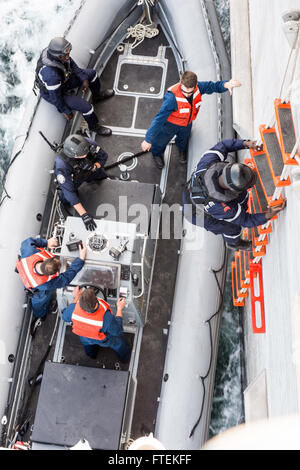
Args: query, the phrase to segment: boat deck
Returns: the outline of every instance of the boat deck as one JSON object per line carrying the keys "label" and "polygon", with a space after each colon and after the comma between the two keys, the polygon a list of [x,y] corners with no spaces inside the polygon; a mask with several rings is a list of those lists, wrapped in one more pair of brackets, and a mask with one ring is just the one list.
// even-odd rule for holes
{"label": "boat deck", "polygon": [[[146,39],[130,53],[127,43],[112,55],[100,77],[103,89],[114,87],[116,93],[114,97],[97,105],[96,110],[102,124],[109,126],[113,129],[112,137],[97,137],[97,141],[109,155],[107,166],[118,161],[124,156],[141,152],[140,144],[154,116],[161,106],[163,94],[170,85],[177,82],[179,77],[174,55],[161,29],[159,35],[151,39]],[[173,236],[171,223],[171,239],[158,238],[147,320],[143,330],[137,376],[137,387],[131,434],[132,439],[154,431],[168,336],[168,325],[171,315],[180,241]],[[171,144],[165,153],[166,165],[162,171],[156,168],[150,152],[126,164],[130,179],[124,180],[119,165],[108,171],[109,180],[82,186],[80,192],[83,203],[88,211],[96,217],[99,201],[117,204],[117,199],[125,185],[134,184],[141,190],[141,183],[158,185],[163,195],[163,202],[168,204],[181,203],[182,188],[186,180],[186,166],[178,164],[178,149]],[[129,364],[119,363],[116,354],[108,348],[102,348],[94,361],[85,355],[80,339],[71,332],[71,328],[67,326],[61,362],[67,364],[116,370],[128,370]],[[52,334],[57,315],[50,313],[37,329],[32,342],[30,361],[27,377],[32,377],[45,353]],[[28,425],[21,439],[30,440],[40,388],[40,384],[32,388],[27,383],[24,398],[23,419],[28,416]],[[142,64],[146,56],[155,63],[157,58],[163,58],[163,66]],[[138,203],[143,195],[136,192],[130,199],[130,203]],[[126,337],[127,343],[133,345],[134,335],[127,330]],[[54,343],[46,360],[52,361],[55,347]],[[120,57],[125,51],[129,53],[120,67]],[[50,200],[53,194],[53,185],[49,192]],[[42,234],[46,227],[45,223]]]}

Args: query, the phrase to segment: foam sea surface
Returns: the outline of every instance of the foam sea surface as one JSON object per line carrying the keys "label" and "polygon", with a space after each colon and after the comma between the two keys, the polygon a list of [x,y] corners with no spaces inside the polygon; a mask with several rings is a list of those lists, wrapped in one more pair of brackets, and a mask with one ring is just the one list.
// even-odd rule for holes
{"label": "foam sea surface", "polygon": [[15,137],[26,107],[26,99],[32,91],[36,63],[42,49],[47,46],[52,37],[63,35],[76,10],[81,5],[81,0],[49,0],[45,3],[38,0],[0,0],[0,135],[0,195],[2,190],[1,182],[10,160]]}

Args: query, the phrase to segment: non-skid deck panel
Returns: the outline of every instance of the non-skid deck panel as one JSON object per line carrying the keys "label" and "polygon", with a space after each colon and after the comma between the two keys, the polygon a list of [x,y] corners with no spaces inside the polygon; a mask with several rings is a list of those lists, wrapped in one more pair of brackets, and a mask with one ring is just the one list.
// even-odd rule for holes
{"label": "non-skid deck panel", "polygon": [[118,91],[123,92],[142,94],[156,94],[160,93],[161,89],[161,83],[162,79],[163,71],[162,67],[158,66],[139,64],[123,63],[121,67],[120,72],[118,84]]}
{"label": "non-skid deck panel", "polygon": [[[109,220],[120,220],[120,211],[122,211],[122,217],[127,216],[128,224],[137,219],[137,215],[136,210],[131,210],[132,206],[139,206],[139,210],[145,210],[148,218],[146,223],[150,223],[151,210],[155,197],[155,193],[156,187],[151,184],[145,184],[137,182],[122,181],[116,180],[111,181],[105,180],[98,184],[88,184],[84,183],[79,191],[80,199],[83,205],[89,214],[94,217],[104,216]],[[112,206],[115,210],[110,210]],[[102,204],[102,211],[100,207]]]}
{"label": "non-skid deck panel", "polygon": [[278,108],[278,112],[280,123],[280,127],[283,140],[284,148],[285,153],[290,154],[294,148],[295,142],[295,137],[294,126],[291,109],[287,108],[283,108],[279,106]]}
{"label": "non-skid deck panel", "polygon": [[[144,328],[142,341],[137,380],[137,391],[132,426],[132,438],[137,438],[150,432],[155,432],[155,425],[158,403],[157,399],[160,395],[162,379],[168,336],[164,334],[163,329],[168,330],[168,322],[171,316],[178,261],[178,251],[180,247],[180,240],[172,238],[164,240],[160,238],[157,243],[157,247],[147,322]],[[173,146],[168,176],[167,186],[164,203],[171,205],[176,203],[182,205],[182,194],[183,186],[186,180],[186,165],[178,165],[178,149]]]}
{"label": "non-skid deck panel", "polygon": [[275,189],[275,185],[273,179],[268,162],[266,155],[265,153],[254,156],[255,162],[259,173],[265,190],[268,197],[269,197],[273,196]]}
{"label": "non-skid deck panel", "polygon": [[[116,162],[119,156],[125,153],[129,155],[138,153],[142,151],[141,147],[141,143],[145,137],[139,137],[113,134],[112,136],[104,138],[97,138],[97,142],[99,141],[104,150],[108,153],[109,157],[106,163],[107,166]],[[126,163],[130,177],[130,180],[135,180],[147,183],[160,184],[161,172],[155,165],[153,159],[152,154],[149,152],[136,159],[136,167],[129,169],[134,165],[132,160]],[[120,177],[121,173],[119,166],[106,171],[109,177]]]}
{"label": "non-skid deck panel", "polygon": [[[94,108],[99,120],[100,124],[106,126],[116,126],[120,127],[129,128],[133,125],[133,119],[135,103],[135,97],[131,96],[119,95],[114,95],[114,96],[97,104]],[[106,140],[103,136],[102,141],[104,145],[105,140]]]}
{"label": "non-skid deck panel", "polygon": [[[88,357],[85,353],[84,348],[80,340],[79,336],[73,333],[71,327],[67,325],[62,353],[64,362],[71,365],[76,365],[80,364],[81,366],[111,369],[113,370],[117,368],[124,370],[128,370],[129,363],[125,364],[120,362],[115,351],[109,348],[99,347],[97,355],[95,359]],[[134,335],[129,333],[125,333],[125,339],[129,347],[133,346]]]}
{"label": "non-skid deck panel", "polygon": [[148,129],[154,117],[159,111],[162,103],[161,99],[139,97],[138,100],[138,104],[136,117],[135,124],[135,128],[140,129]]}
{"label": "non-skid deck panel", "polygon": [[117,67],[119,56],[123,54],[123,52],[120,52],[116,50],[114,52],[107,63],[104,70],[101,71],[100,80],[101,85],[101,89],[103,90],[108,89],[106,88],[112,89],[114,84],[115,75]]}
{"label": "non-skid deck panel", "polygon": [[280,176],[282,172],[284,164],[283,161],[282,155],[277,136],[276,132],[265,132],[264,137],[268,151],[268,154],[272,164],[272,166],[275,176]]}
{"label": "non-skid deck panel", "polygon": [[73,446],[83,438],[88,441],[92,449],[98,450],[114,450],[118,449],[120,437],[129,374],[125,371],[113,371],[81,366],[55,363],[46,363],[45,372],[38,404],[32,438],[33,442],[58,445],[63,448]]}

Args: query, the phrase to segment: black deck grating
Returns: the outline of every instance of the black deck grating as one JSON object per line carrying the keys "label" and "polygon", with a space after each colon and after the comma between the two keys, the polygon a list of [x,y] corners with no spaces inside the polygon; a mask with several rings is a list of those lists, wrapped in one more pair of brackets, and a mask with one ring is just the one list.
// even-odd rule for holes
{"label": "black deck grating", "polygon": [[[268,208],[268,202],[267,200],[260,181],[258,177],[255,184],[255,185],[253,189],[253,195],[254,195],[258,197],[261,209],[257,212],[263,212],[267,210]],[[255,190],[256,188],[256,192]]]}
{"label": "black deck grating", "polygon": [[253,203],[251,209],[252,207],[253,213],[259,213],[261,212],[259,203],[256,192],[255,191],[253,187],[252,193],[253,199]]}
{"label": "black deck grating", "polygon": [[272,197],[275,190],[275,185],[273,179],[267,159],[266,154],[265,153],[254,156],[255,162],[265,190],[268,197]]}
{"label": "black deck grating", "polygon": [[268,132],[264,133],[264,139],[267,147],[269,158],[270,158],[273,170],[275,176],[280,176],[282,172],[284,164],[281,150],[279,144],[276,132],[275,131],[273,132]]}
{"label": "black deck grating", "polygon": [[278,107],[278,113],[281,132],[283,140],[284,149],[285,153],[290,154],[294,147],[296,139],[295,138],[295,133],[291,109],[289,108],[282,108]]}

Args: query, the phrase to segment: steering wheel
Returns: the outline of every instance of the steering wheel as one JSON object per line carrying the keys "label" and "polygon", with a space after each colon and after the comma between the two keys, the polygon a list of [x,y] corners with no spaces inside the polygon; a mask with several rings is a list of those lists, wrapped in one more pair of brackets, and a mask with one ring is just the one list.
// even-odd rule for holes
{"label": "steering wheel", "polygon": [[107,303],[107,297],[105,293],[104,288],[103,290],[100,286],[93,284],[87,284],[89,283],[85,284],[79,285],[79,288],[90,288],[94,289],[96,295],[98,298],[99,291],[102,295],[104,301],[105,300]]}

